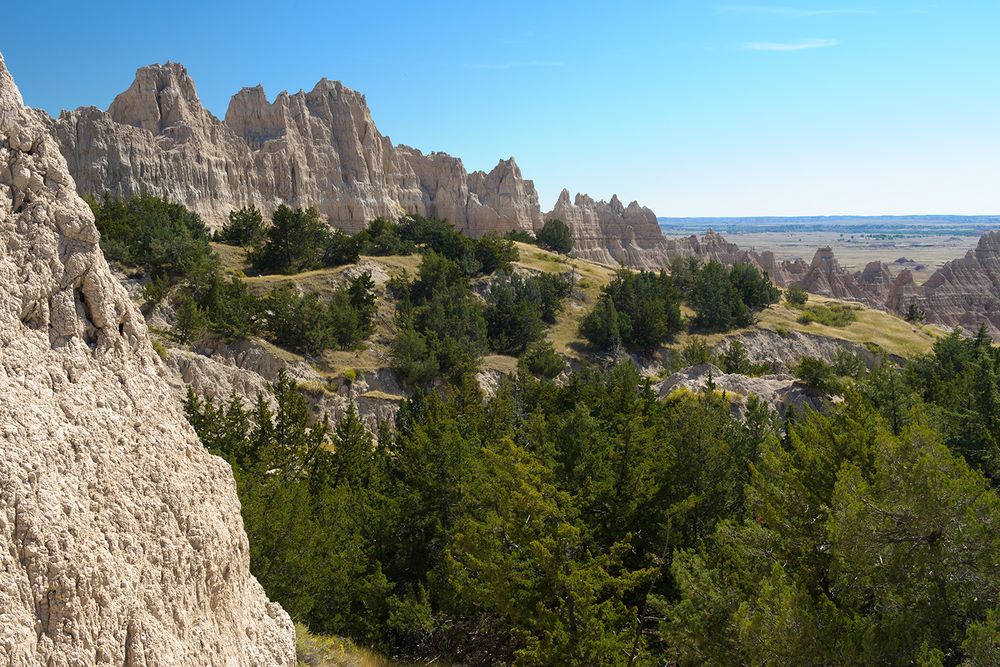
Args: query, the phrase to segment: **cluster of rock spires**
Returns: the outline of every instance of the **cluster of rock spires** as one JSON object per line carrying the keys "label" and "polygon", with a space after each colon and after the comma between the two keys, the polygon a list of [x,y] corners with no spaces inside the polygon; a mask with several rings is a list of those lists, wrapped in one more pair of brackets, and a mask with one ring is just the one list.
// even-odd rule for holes
{"label": "cluster of rock spires", "polygon": [[209,224],[219,226],[231,209],[253,204],[268,213],[282,203],[295,207],[314,207],[334,225],[349,231],[359,231],[373,218],[412,213],[444,218],[469,235],[478,236],[490,231],[532,230],[542,223],[534,183],[524,179],[514,159],[502,160],[491,172],[467,172],[460,160],[440,152],[424,155],[416,149],[395,145],[375,127],[364,96],[339,83],[323,79],[309,92],[281,93],[270,103],[262,87],[244,88],[231,99],[224,121],[217,118],[201,105],[193,82],[182,65],[169,63],[140,68],[130,88],[116,97],[106,112],[90,106],[61,114],[51,125],[81,192],[119,197],[152,193],[183,204],[202,215]]}
{"label": "cluster of rock spires", "polygon": [[765,270],[779,287],[797,284],[816,294],[858,300],[875,307],[899,311],[916,302],[925,310],[929,321],[975,329],[983,321],[1000,333],[1000,272],[997,268],[997,236],[985,236],[976,252],[945,266],[923,286],[917,286],[906,269],[894,277],[885,263],[875,261],[856,273],[841,268],[829,248],[818,250],[811,262],[779,260],[772,253],[739,248],[716,233],[677,239],[665,239],[653,212],[633,201],[627,207],[615,196],[608,202],[563,190],[551,211],[543,214],[533,182],[524,178],[514,159],[501,160],[491,172],[467,172],[460,159],[440,152],[427,154],[393,142],[377,130],[363,95],[324,78],[310,92],[281,93],[270,103],[262,87],[244,88],[233,97],[223,121],[201,106],[193,82],[182,65],[169,63],[140,68],[130,88],[116,97],[106,112],[90,106],[47,119],[81,193],[121,197],[151,193],[181,203],[202,215],[210,226],[220,226],[231,209],[253,204],[267,213],[280,204],[315,208],[335,226],[354,232],[375,217],[412,213],[444,218],[469,235],[537,230],[546,219],[558,218],[570,225],[578,257],[601,263],[651,269],[666,267],[675,256],[694,256],[730,264],[747,261]]}
{"label": "cluster of rock spires", "polygon": [[0,298],[0,664],[13,666],[106,664],[127,665],[295,665],[294,630],[288,615],[268,598],[249,570],[249,550],[230,467],[204,450],[171,393],[167,371],[151,347],[144,320],[104,260],[90,208],[79,197],[64,160],[41,113],[26,108],[0,56]]}

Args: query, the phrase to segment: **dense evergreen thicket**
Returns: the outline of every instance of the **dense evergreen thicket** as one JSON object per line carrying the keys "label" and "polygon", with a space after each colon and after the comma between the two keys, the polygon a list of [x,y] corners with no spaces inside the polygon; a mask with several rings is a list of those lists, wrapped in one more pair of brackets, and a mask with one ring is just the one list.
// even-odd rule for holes
{"label": "dense evergreen thicket", "polygon": [[380,218],[374,220],[363,230],[353,236],[330,228],[313,209],[293,210],[286,206],[279,206],[273,214],[271,225],[264,229],[262,239],[251,251],[249,258],[255,269],[263,273],[280,273],[293,274],[312,269],[355,263],[362,254],[374,256],[405,255],[417,252],[434,252],[456,262],[467,276],[486,275],[508,267],[519,258],[512,240],[489,234],[477,240],[467,237],[443,220],[414,215],[403,216],[397,223]]}
{"label": "dense evergreen thicket", "polygon": [[214,236],[215,241],[231,245],[246,247],[252,247],[259,244],[265,239],[266,231],[263,216],[257,207],[244,207],[238,210],[234,210],[229,213],[228,218],[222,229],[216,232]]}
{"label": "dense evergreen thicket", "polygon": [[171,283],[189,276],[196,276],[212,271],[216,265],[212,257],[208,230],[199,216],[180,205],[152,196],[141,196],[123,200],[106,197],[99,201],[90,196],[86,198],[94,214],[96,226],[101,235],[101,247],[108,260],[141,269],[153,283],[165,289]]}
{"label": "dense evergreen thicket", "polygon": [[539,246],[554,252],[565,254],[571,252],[574,246],[574,242],[571,231],[567,225],[560,220],[556,219],[550,219],[545,221],[543,225],[536,233],[536,241]]}
{"label": "dense evergreen thicket", "polygon": [[557,314],[561,311],[563,299],[568,296],[571,288],[569,281],[559,275],[551,274],[523,277],[517,274],[500,273],[491,283],[485,314],[490,349],[497,353],[517,356],[523,353],[530,345],[543,337],[546,327],[555,323]]}
{"label": "dense evergreen thicket", "polygon": [[[367,272],[347,282],[326,299],[315,293],[299,293],[288,287],[278,288],[261,295],[251,290],[245,281],[235,276],[225,276],[209,244],[209,235],[200,217],[181,206],[153,197],[144,196],[121,200],[88,200],[102,235],[101,246],[109,259],[141,271],[146,276],[145,294],[154,303],[169,295],[177,314],[173,333],[180,342],[191,343],[209,333],[231,342],[259,335],[292,351],[316,355],[327,349],[349,349],[357,346],[372,332],[375,309],[374,285]],[[318,248],[329,254],[331,237],[314,213],[279,207],[271,227],[265,228],[259,211],[251,207],[232,212],[218,238],[241,246],[264,242],[262,256],[270,258],[284,257],[280,266],[305,268],[311,266],[306,257]],[[284,237],[274,229],[290,232]],[[272,243],[277,238],[283,239],[280,244]]]}
{"label": "dense evergreen thicket", "polygon": [[728,398],[712,392],[658,399],[629,363],[604,372],[584,368],[562,386],[521,375],[485,401],[474,382],[413,396],[404,403],[393,425],[382,424],[376,445],[351,410],[336,425],[309,422],[301,394],[284,378],[274,387],[277,411],[262,401],[251,411],[237,401],[214,407],[189,396],[188,412],[204,443],[234,465],[250,540],[252,569],[271,596],[315,631],[340,633],[397,655],[447,658],[471,664],[576,664],[599,665],[801,664],[995,665],[1000,638],[1000,501],[996,489],[1000,424],[1000,353],[985,340],[951,335],[901,368],[886,362],[843,387],[845,401],[789,419],[780,430],[765,408],[752,402],[745,422],[731,419]]}
{"label": "dense evergreen thicket", "polygon": [[675,260],[670,274],[622,269],[602,291],[599,301],[580,325],[580,335],[601,349],[613,349],[620,346],[631,351],[650,352],[684,328],[679,306],[684,302],[695,312],[689,323],[694,330],[724,331],[752,323],[752,313],[778,301],[779,292],[757,268],[746,264],[736,264],[729,270],[714,260],[702,265],[694,258]]}

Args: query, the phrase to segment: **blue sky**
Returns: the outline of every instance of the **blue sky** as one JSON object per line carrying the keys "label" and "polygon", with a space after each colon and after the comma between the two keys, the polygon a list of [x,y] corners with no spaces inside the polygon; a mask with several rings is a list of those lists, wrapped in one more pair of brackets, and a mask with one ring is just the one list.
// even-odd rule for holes
{"label": "blue sky", "polygon": [[488,168],[511,154],[538,186],[543,208],[548,210],[563,187],[604,198],[638,199],[662,216],[934,213],[999,214],[1000,208],[1000,3],[993,0],[776,1],[551,2],[187,2],[16,2],[6,8],[6,26],[0,47],[27,103],[51,111],[88,104],[106,108],[115,94],[128,87],[137,66],[172,59],[187,65],[205,105],[220,117],[236,89],[262,82],[270,97],[282,90],[310,89],[323,75],[365,92],[378,128],[396,142],[459,155],[470,170]]}

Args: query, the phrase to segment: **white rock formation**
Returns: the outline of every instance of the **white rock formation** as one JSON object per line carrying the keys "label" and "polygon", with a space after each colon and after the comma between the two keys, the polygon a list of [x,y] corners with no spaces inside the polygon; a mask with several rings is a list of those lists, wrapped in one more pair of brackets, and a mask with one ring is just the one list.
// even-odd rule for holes
{"label": "white rock formation", "polygon": [[131,87],[116,97],[106,113],[90,106],[65,113],[51,123],[81,193],[122,197],[140,194],[160,195],[200,213],[210,226],[219,227],[231,209],[254,204],[268,214],[282,202],[294,207],[314,207],[335,226],[356,232],[377,216],[394,217],[406,212],[442,217],[472,236],[520,229],[529,232],[542,223],[534,183],[523,178],[513,159],[503,161],[489,173],[467,173],[460,160],[442,153],[424,154],[404,146],[397,147],[376,128],[364,96],[338,82],[322,79],[310,92],[281,93],[270,103],[262,87],[245,88],[233,96],[223,122],[201,106],[193,82],[182,65],[171,63],[140,68]]}
{"label": "white rock formation", "polygon": [[809,391],[791,376],[786,374],[751,377],[739,374],[725,374],[718,367],[707,363],[685,368],[671,375],[653,387],[661,398],[667,397],[680,389],[695,393],[704,391],[711,383],[717,392],[725,392],[730,400],[731,413],[738,418],[745,415],[749,397],[753,396],[762,401],[780,416],[784,416],[790,408],[800,412],[805,406],[818,410],[821,404],[821,399]]}
{"label": "white rock formation", "polygon": [[558,219],[568,225],[574,238],[574,254],[584,259],[607,264],[619,264],[641,268],[661,267],[665,265],[665,240],[653,212],[634,201],[625,208],[615,194],[609,202],[597,201],[585,194],[578,194],[571,203],[569,190],[563,189],[553,209],[546,215],[545,219]]}
{"label": "white rock formation", "polygon": [[[49,136],[41,113],[26,108],[0,57],[0,507],[0,665],[294,665],[294,631],[287,613],[267,599],[249,570],[248,544],[229,466],[203,449],[166,385],[166,371],[151,348],[143,319],[112,275],[99,248],[92,214],[78,195],[56,142]],[[173,107],[136,109],[148,125],[171,116]]]}

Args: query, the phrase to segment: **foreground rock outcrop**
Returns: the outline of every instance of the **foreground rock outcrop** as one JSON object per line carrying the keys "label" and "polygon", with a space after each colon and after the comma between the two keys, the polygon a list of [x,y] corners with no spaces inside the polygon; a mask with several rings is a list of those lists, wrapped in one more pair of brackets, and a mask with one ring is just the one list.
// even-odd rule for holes
{"label": "foreground rock outcrop", "polygon": [[822,406],[822,398],[799,383],[790,375],[778,374],[755,377],[738,374],[726,374],[714,365],[706,363],[682,369],[652,387],[662,399],[678,391],[697,393],[704,391],[711,385],[718,392],[724,392],[730,403],[730,411],[737,418],[745,417],[750,397],[754,396],[782,418],[790,409],[800,413],[806,406],[816,411]]}
{"label": "foreground rock outcrop", "polygon": [[191,78],[182,64],[168,63],[140,68],[130,88],[116,97],[106,112],[90,107],[65,112],[51,123],[81,194],[124,196],[155,193],[199,212],[210,226],[220,227],[231,209],[253,204],[268,213],[282,203],[295,207],[314,207],[335,226],[352,232],[362,229],[372,218],[412,213],[444,218],[471,236],[517,229],[530,232],[542,222],[533,182],[525,180],[513,159],[501,161],[492,171],[468,173],[460,160],[439,152],[426,155],[404,146],[396,146],[377,130],[364,96],[338,82],[322,79],[310,92],[282,93],[269,102],[262,87],[245,88],[233,96],[223,121],[202,106]]}
{"label": "foreground rock outcrop", "polygon": [[143,319],[113,276],[102,255],[90,210],[77,194],[64,160],[38,112],[26,108],[0,57],[0,463],[0,665],[294,665],[294,631],[287,613],[269,601],[249,570],[248,546],[230,467],[203,448],[170,393],[164,368],[151,348]]}

